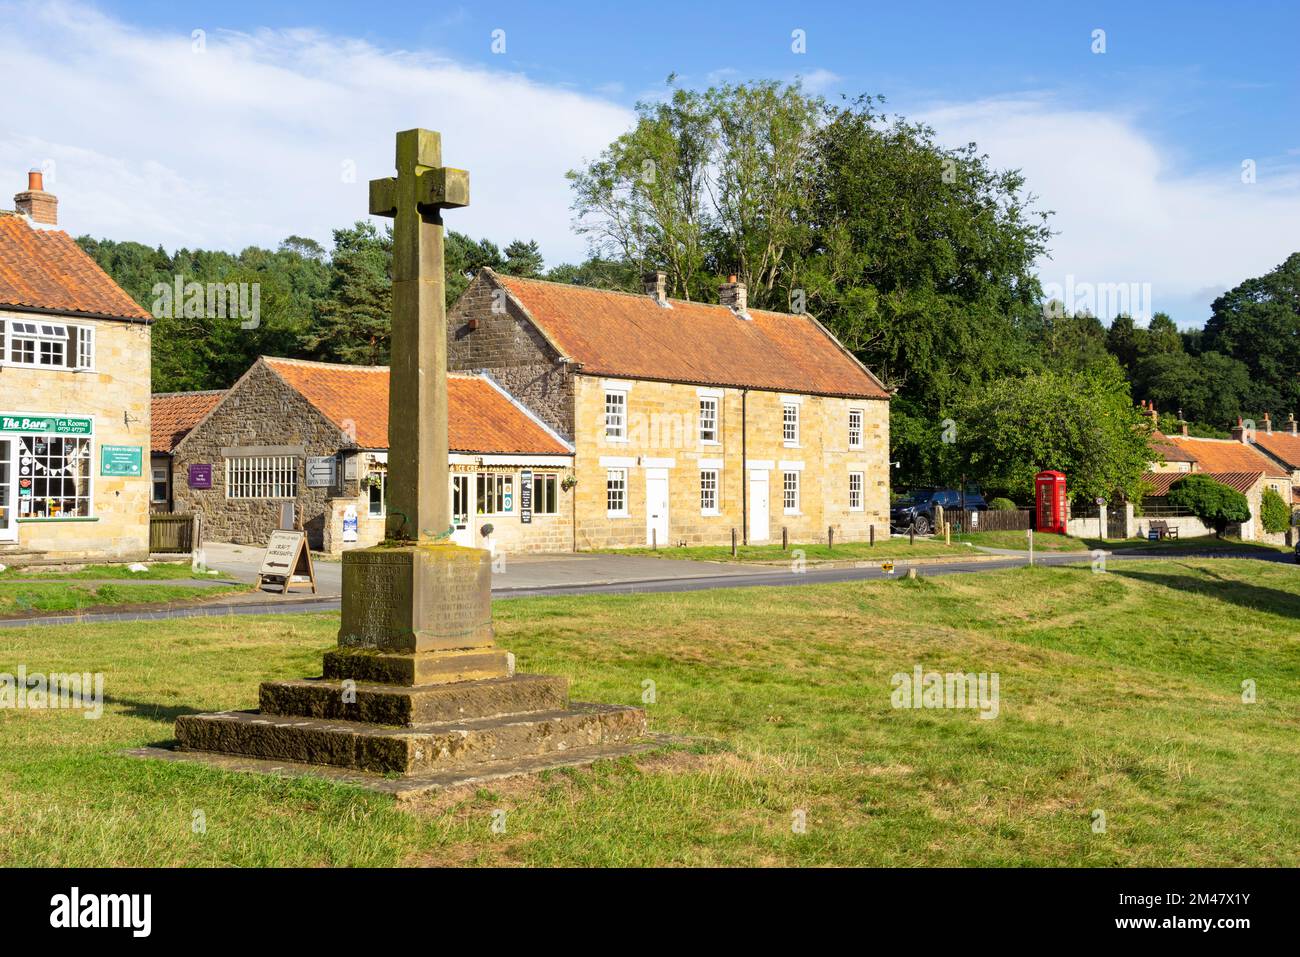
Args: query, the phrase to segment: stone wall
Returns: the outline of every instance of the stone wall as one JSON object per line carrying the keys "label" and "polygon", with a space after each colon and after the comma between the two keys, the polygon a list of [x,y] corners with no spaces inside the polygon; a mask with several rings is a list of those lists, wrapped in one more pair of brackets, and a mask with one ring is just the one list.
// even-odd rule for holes
{"label": "stone wall", "polygon": [[[448,369],[455,371],[476,372],[484,369],[509,393],[559,434],[572,442],[573,404],[573,376],[555,352],[513,301],[494,283],[480,275],[475,278],[450,311],[448,318]],[[471,320],[476,321],[476,328],[470,329]]]}
{"label": "stone wall", "polygon": [[[91,450],[91,515],[85,519],[19,519],[17,545],[6,547],[26,553],[39,553],[39,559],[53,561],[135,561],[148,556],[150,480],[149,474],[151,331],[148,325],[123,321],[68,319],[75,324],[95,327],[95,369],[81,372],[6,365],[0,375],[0,410],[4,413],[89,416],[95,421]],[[141,448],[141,476],[101,476],[101,449],[105,444]],[[3,318],[32,321],[33,315],[0,311]]]}
{"label": "stone wall", "polygon": [[[768,476],[769,516],[766,540],[779,543],[784,526],[792,543],[824,541],[831,526],[837,541],[867,540],[873,524],[878,535],[888,535],[888,402],[800,396],[800,438],[797,447],[786,446],[782,434],[782,394],[750,390],[744,400],[739,389],[706,389],[688,385],[576,375],[575,380],[577,549],[647,545],[647,470],[663,469],[668,476],[669,532],[665,544],[729,544],[733,527],[742,540],[750,477],[757,472]],[[627,388],[628,442],[607,441],[604,434],[605,386]],[[610,467],[627,469],[627,517],[609,517],[606,505],[606,475]],[[718,442],[713,445],[699,441],[699,404],[702,393],[719,398]],[[718,514],[702,514],[699,475],[702,468],[719,469]],[[799,507],[792,515],[784,512],[782,483],[785,470],[799,472]],[[863,410],[862,448],[849,449],[848,412],[851,408]],[[863,472],[862,510],[849,510],[849,472]],[[747,423],[742,466],[742,414]]]}
{"label": "stone wall", "polygon": [[[174,511],[201,513],[206,540],[263,546],[279,523],[281,501],[277,499],[227,499],[226,494],[226,460],[222,449],[253,449],[273,447],[292,448],[297,459],[297,516],[314,551],[337,551],[341,549],[341,502],[355,502],[364,516],[365,498],[358,479],[345,480],[342,460],[339,469],[339,484],[332,488],[307,488],[305,472],[305,457],[334,455],[348,446],[346,436],[302,396],[259,360],[211,413],[178,446],[174,453],[172,481]],[[212,465],[212,487],[206,490],[189,488],[188,471],[191,464]],[[364,469],[358,462],[358,477]]]}

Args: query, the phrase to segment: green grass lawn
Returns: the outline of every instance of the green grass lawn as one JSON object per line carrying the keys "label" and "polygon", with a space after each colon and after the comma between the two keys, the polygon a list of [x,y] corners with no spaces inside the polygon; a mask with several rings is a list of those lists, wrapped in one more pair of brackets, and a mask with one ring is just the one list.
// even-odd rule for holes
{"label": "green grass lawn", "polygon": [[958,558],[968,556],[971,550],[963,546],[945,544],[943,540],[918,537],[912,545],[906,536],[891,538],[881,535],[874,546],[866,542],[841,542],[829,548],[826,543],[791,543],[788,549],[783,550],[780,544],[738,546],[736,557],[732,558],[730,545],[707,546],[665,547],[657,550],[646,547],[595,550],[608,553],[703,561],[732,562],[777,562],[793,560],[795,550],[802,550],[807,561],[838,560],[899,560],[948,556]]}
{"label": "green grass lawn", "polygon": [[[1288,548],[1259,542],[1246,542],[1236,538],[1196,537],[1176,540],[1166,539],[1156,542],[1140,539],[1101,539],[1093,537],[1080,538],[1048,533],[1036,533],[1034,537],[1035,551],[1089,551],[1099,548],[1109,551],[1137,550],[1166,552],[1170,554],[1228,552],[1245,554],[1287,552]],[[995,548],[1027,549],[1028,545],[1026,531],[985,531],[952,536],[953,541]]]}
{"label": "green grass lawn", "polygon": [[240,585],[231,587],[172,584],[86,584],[75,580],[46,583],[0,581],[0,615],[17,615],[33,611],[63,611],[98,608],[108,606],[187,601],[202,597],[215,597],[248,590],[248,586]]}
{"label": "green grass lawn", "polygon": [[[518,655],[521,670],[569,675],[576,700],[637,703],[647,680],[655,683],[652,729],[717,740],[721,749],[690,748],[429,797],[402,807],[369,792],[317,780],[289,780],[123,757],[119,749],[170,740],[176,714],[255,705],[259,680],[319,673],[320,653],[333,643],[337,615],[182,620],[153,625],[79,625],[0,632],[0,671],[104,671],[106,704],[98,722],[71,711],[0,711],[0,863],[11,865],[1228,865],[1300,865],[1293,792],[1300,769],[1300,573],[1290,565],[1223,559],[1145,562],[1094,575],[1088,566],[1022,568],[968,576],[797,587],[498,601],[495,606],[500,642]],[[918,665],[934,671],[995,672],[1000,676],[1000,715],[984,721],[972,710],[896,710],[890,706],[891,676]],[[1258,703],[1242,703],[1242,681],[1255,681]],[[495,809],[507,811],[505,834],[490,830]],[[796,809],[806,813],[806,834],[791,831]],[[1092,831],[1095,810],[1106,812],[1106,833]]]}
{"label": "green grass lawn", "polygon": [[[180,563],[162,562],[146,563],[149,569],[144,572],[131,572],[126,564],[97,564],[84,566],[76,571],[63,571],[43,566],[6,567],[0,574],[0,582],[16,579],[30,579],[47,578],[61,580],[135,579],[140,580],[175,579],[187,579],[195,577],[191,570],[190,562]],[[216,576],[197,576],[202,577],[220,577]]]}

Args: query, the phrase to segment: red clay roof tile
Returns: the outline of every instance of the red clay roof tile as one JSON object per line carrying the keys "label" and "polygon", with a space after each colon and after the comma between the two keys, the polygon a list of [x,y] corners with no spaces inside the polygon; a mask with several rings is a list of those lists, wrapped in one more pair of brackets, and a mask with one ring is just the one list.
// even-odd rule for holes
{"label": "red clay roof tile", "polygon": [[62,230],[33,229],[24,218],[14,215],[0,215],[0,307],[19,307],[60,314],[100,316],[149,321],[151,316],[137,304]]}
{"label": "red clay roof tile", "polygon": [[1147,493],[1147,497],[1163,497],[1167,495],[1172,485],[1179,480],[1194,475],[1203,475],[1245,494],[1251,490],[1264,474],[1259,470],[1242,472],[1146,472],[1142,479],[1153,489]]}
{"label": "red clay roof tile", "polygon": [[153,452],[171,453],[180,441],[216,404],[226,393],[226,389],[183,393],[157,393],[152,396],[151,409],[151,448]]}
{"label": "red clay roof tile", "polygon": [[[388,416],[389,376],[387,367],[365,367],[265,357],[261,360],[343,431],[354,433],[359,448],[384,449],[388,448]],[[452,374],[448,375],[448,412],[449,444],[452,451],[492,454],[536,454],[569,455],[572,451],[482,376]]]}
{"label": "red clay roof tile", "polygon": [[671,308],[664,308],[646,296],[501,275],[486,271],[509,291],[564,354],[582,364],[581,372],[588,374],[824,395],[887,399],[890,394],[811,317],[749,309],[747,321],[724,306],[670,299]]}
{"label": "red clay roof tile", "polygon": [[1254,442],[1292,469],[1300,469],[1300,435],[1295,435],[1288,432],[1275,432],[1269,433],[1256,430],[1254,434]]}
{"label": "red clay roof tile", "polygon": [[1200,471],[1207,472],[1262,472],[1271,476],[1286,476],[1286,472],[1265,454],[1237,440],[1188,437],[1177,435],[1166,439],[1194,457]]}

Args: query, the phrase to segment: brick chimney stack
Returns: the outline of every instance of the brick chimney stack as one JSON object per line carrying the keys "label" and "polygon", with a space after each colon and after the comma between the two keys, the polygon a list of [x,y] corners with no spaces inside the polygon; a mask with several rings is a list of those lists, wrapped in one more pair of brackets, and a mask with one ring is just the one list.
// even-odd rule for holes
{"label": "brick chimney stack", "polygon": [[1263,418],[1263,429],[1266,434],[1271,434],[1273,430],[1269,412],[1265,411]]}
{"label": "brick chimney stack", "polygon": [[39,169],[31,169],[28,174],[28,190],[16,194],[14,198],[15,208],[18,213],[28,216],[33,222],[51,226],[57,225],[57,197],[43,190],[43,175]]}
{"label": "brick chimney stack", "polygon": [[1185,437],[1189,436],[1189,423],[1184,419],[1182,409],[1179,409],[1177,423],[1180,429],[1181,435]]}
{"label": "brick chimney stack", "polygon": [[1249,444],[1247,436],[1247,431],[1243,423],[1243,419],[1239,416],[1236,424],[1230,430],[1230,435],[1233,440],[1245,444]]}
{"label": "brick chimney stack", "polygon": [[1159,415],[1152,401],[1143,400],[1141,406],[1144,415],[1149,418],[1154,428],[1158,429],[1159,423]]}
{"label": "brick chimney stack", "polygon": [[729,276],[727,282],[719,286],[719,298],[720,304],[729,308],[737,315],[743,318],[748,318],[747,311],[747,296],[745,283],[737,281],[735,274]]}
{"label": "brick chimney stack", "polygon": [[643,288],[646,295],[653,299],[656,303],[665,308],[671,308],[666,295],[666,273],[662,271],[651,271],[643,274]]}
{"label": "brick chimney stack", "polygon": [[1298,424],[1294,413],[1289,413],[1285,427],[1287,432],[1293,435],[1298,434]]}

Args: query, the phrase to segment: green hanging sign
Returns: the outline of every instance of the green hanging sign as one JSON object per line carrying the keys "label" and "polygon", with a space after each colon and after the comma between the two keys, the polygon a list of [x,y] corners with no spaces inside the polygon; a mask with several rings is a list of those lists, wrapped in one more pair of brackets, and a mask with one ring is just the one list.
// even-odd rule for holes
{"label": "green hanging sign", "polygon": [[100,474],[106,476],[140,476],[142,472],[142,446],[133,446],[101,445],[101,467]]}

